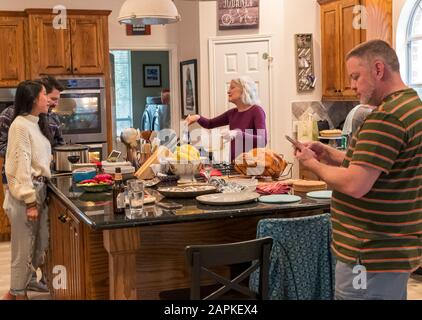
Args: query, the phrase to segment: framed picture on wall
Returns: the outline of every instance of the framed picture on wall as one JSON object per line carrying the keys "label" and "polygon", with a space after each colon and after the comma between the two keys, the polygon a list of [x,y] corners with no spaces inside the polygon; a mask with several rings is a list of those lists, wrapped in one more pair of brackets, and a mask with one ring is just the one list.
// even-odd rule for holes
{"label": "framed picture on wall", "polygon": [[144,64],[143,67],[143,71],[144,75],[143,80],[144,78],[144,87],[160,87],[162,86],[161,81],[161,65],[159,64]]}
{"label": "framed picture on wall", "polygon": [[180,71],[181,84],[180,86],[181,90],[182,104],[181,102],[182,110],[182,117],[185,117],[191,114],[198,114],[198,98],[197,75],[197,59],[192,59],[194,60],[182,61],[180,64]]}

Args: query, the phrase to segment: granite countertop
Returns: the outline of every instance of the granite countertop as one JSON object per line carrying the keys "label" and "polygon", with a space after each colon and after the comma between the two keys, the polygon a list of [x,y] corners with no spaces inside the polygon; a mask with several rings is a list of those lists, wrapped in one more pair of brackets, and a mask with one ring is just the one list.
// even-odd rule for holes
{"label": "granite countertop", "polygon": [[[303,197],[300,202],[284,204],[266,204],[259,202],[254,202],[240,205],[220,206],[214,206],[201,204],[194,199],[165,199],[165,201],[176,202],[183,205],[182,209],[168,210],[154,204],[144,206],[144,213],[142,217],[133,218],[129,218],[124,215],[116,215],[113,213],[112,198],[112,192],[96,193],[90,193],[84,192],[73,183],[71,176],[62,176],[60,177],[52,178],[48,185],[49,188],[78,219],[88,225],[94,230],[99,230],[134,227],[145,225],[164,224],[187,222],[247,216],[263,214],[270,214],[308,210],[322,209],[328,211],[330,206],[330,201],[324,200],[315,200]],[[155,197],[158,202],[163,201],[164,197],[157,191],[147,187],[146,192]]]}

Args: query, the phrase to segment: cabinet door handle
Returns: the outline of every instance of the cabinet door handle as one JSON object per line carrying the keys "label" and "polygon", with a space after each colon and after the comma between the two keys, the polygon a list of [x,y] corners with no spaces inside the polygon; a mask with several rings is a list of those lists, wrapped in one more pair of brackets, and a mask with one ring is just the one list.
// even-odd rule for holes
{"label": "cabinet door handle", "polygon": [[72,70],[69,68],[67,68],[66,71],[69,72]]}
{"label": "cabinet door handle", "polygon": [[78,68],[74,68],[74,71],[78,71]]}
{"label": "cabinet door handle", "polygon": [[70,218],[67,214],[63,213],[65,214],[61,214],[58,218],[62,223],[66,223],[71,220],[70,219]]}

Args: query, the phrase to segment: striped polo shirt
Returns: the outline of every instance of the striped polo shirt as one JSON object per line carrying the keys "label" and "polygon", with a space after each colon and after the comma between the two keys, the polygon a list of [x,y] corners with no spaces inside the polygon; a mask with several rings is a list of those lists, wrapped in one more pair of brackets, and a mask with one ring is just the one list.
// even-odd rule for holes
{"label": "striped polo shirt", "polygon": [[370,191],[359,200],[337,191],[333,192],[332,204],[333,242],[332,248],[338,260],[351,264],[359,263],[365,266],[369,272],[410,272],[416,270],[421,263],[422,251],[422,103],[414,89],[405,89],[389,95],[378,108],[371,113],[353,138],[347,151],[342,167],[348,167],[352,164],[372,167],[383,171]]}

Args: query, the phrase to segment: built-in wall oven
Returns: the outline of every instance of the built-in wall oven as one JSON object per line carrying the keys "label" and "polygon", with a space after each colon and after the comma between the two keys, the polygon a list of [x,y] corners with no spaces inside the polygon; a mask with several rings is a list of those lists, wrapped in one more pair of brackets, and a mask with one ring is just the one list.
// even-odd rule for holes
{"label": "built-in wall oven", "polygon": [[14,101],[16,92],[16,88],[0,88],[0,113],[9,106],[14,104]]}
{"label": "built-in wall oven", "polygon": [[84,144],[90,146],[90,151],[92,155],[96,154],[102,160],[107,157],[107,146],[106,103],[104,83],[104,77],[99,76],[67,77],[57,77],[58,81],[63,85],[65,89],[61,94],[58,106],[53,111],[59,115],[64,139],[68,143],[75,143]]}

